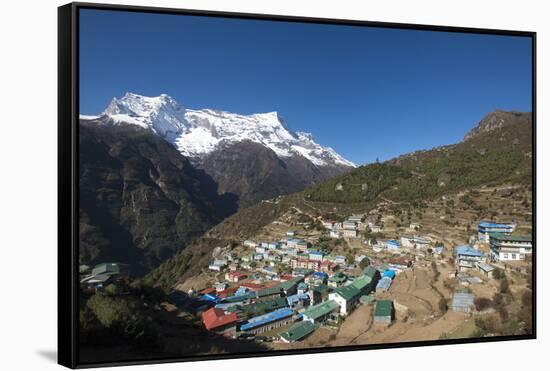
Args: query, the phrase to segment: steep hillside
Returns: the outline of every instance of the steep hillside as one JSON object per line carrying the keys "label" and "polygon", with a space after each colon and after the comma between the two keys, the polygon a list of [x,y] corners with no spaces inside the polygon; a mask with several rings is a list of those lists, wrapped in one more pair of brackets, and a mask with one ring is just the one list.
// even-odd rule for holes
{"label": "steep hillside", "polygon": [[200,166],[218,183],[220,191],[234,194],[239,196],[239,205],[244,207],[252,205],[262,200],[297,192],[342,172],[341,168],[328,166],[318,167],[304,157],[300,156],[281,158],[271,149],[251,141],[244,141],[225,146],[209,154],[200,162]]}
{"label": "steep hillside", "polygon": [[[301,192],[266,202],[262,202],[252,207],[243,209],[212,229],[188,249],[166,262],[147,276],[148,283],[168,288],[198,273],[211,259],[211,251],[218,246],[226,246],[256,234],[264,227],[278,218],[291,208],[299,209],[311,215],[319,216],[336,212],[344,215],[376,209],[377,205],[395,204],[395,210],[401,209],[396,203],[402,203],[411,216],[415,211],[413,205],[425,204],[424,200],[435,200],[442,195],[451,195],[459,200],[462,191],[506,184],[524,184],[524,192],[531,192],[532,123],[530,113],[506,115],[512,120],[490,130],[473,130],[464,141],[457,144],[404,155],[390,161],[360,167],[346,174],[337,176]],[[489,218],[493,214],[487,214],[481,209],[467,210],[480,218]],[[439,220],[439,213],[435,219]]]}
{"label": "steep hillside", "polygon": [[460,143],[404,155],[383,164],[372,164],[361,167],[349,173],[334,178],[306,191],[306,197],[312,201],[351,203],[370,201],[379,198],[402,201],[431,197],[480,185],[492,185],[510,181],[517,182],[531,181],[532,126],[530,113],[522,113],[497,111],[486,116]]}
{"label": "steep hillside", "polygon": [[236,210],[236,197],[230,194],[218,195],[216,183],[202,170],[198,170],[170,144],[148,131],[134,126],[100,126],[92,124],[81,124],[79,145],[80,157],[80,206],[80,263],[91,264],[100,261],[117,261],[130,264],[133,273],[138,274],[148,271],[172,255],[208,229]]}

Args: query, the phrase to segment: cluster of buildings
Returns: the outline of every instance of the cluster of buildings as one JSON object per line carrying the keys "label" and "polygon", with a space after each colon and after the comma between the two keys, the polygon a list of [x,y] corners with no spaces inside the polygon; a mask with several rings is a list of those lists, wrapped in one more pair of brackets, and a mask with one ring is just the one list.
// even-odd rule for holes
{"label": "cluster of buildings", "polygon": [[[274,336],[284,342],[293,342],[302,340],[325,323],[336,322],[351,314],[359,305],[375,301],[373,294],[389,290],[396,275],[412,266],[412,261],[402,255],[388,259],[383,263],[371,262],[357,277],[357,270],[352,270],[367,256],[359,255],[351,262],[348,257],[339,255],[333,256],[312,247],[310,243],[297,237],[295,232],[289,231],[282,240],[267,242],[244,241],[243,245],[250,249],[248,255],[239,257],[227,256],[213,260],[209,268],[217,272],[225,272],[225,282],[190,294],[204,304],[202,317],[205,329],[234,338],[263,335]],[[513,223],[498,223],[481,221],[478,226],[478,241],[489,245],[489,254],[484,253],[477,243],[454,248],[455,263],[459,272],[475,269],[490,277],[495,267],[489,263],[497,261],[521,260],[533,252],[531,236],[511,236],[517,226]],[[420,224],[411,223],[411,233],[398,238],[372,243],[373,251],[400,252],[404,250],[425,250],[433,247],[433,254],[442,254],[443,246],[439,243],[434,247],[431,239],[417,234],[420,229]],[[370,224],[365,224],[360,216],[351,216],[341,224],[323,220],[323,226],[339,237],[356,237],[359,229],[372,228]],[[392,300],[377,300],[375,309],[374,322],[382,324],[390,324],[395,314]],[[474,299],[472,293],[459,291],[453,296],[452,305],[453,310],[467,312],[472,311]]]}
{"label": "cluster of buildings", "polygon": [[[236,271],[240,268],[257,271],[267,276],[268,279],[278,279],[280,274],[275,267],[280,264],[286,265],[293,269],[298,269],[300,268],[331,273],[335,272],[340,267],[345,267],[352,262],[348,262],[348,257],[341,255],[331,255],[311,248],[311,244],[304,240],[294,237],[293,231],[291,235],[279,241],[271,242],[263,242],[257,243],[253,241],[249,240],[244,241],[243,245],[253,250],[252,254],[239,257],[227,255],[222,259],[218,258],[213,260],[209,266],[210,271],[221,272],[227,269],[231,272]],[[238,282],[247,278],[246,274],[239,272],[226,274],[226,280],[233,282]]]}
{"label": "cluster of buildings", "polygon": [[[200,291],[196,295],[202,300],[211,304],[202,313],[203,324],[207,330],[235,338],[263,335],[268,333],[284,342],[300,341],[326,322],[334,322],[348,315],[360,304],[372,301],[366,299],[376,288],[380,280],[388,275],[369,265],[359,277],[349,277],[340,272],[331,277],[325,272],[306,270],[299,270],[293,278],[259,286],[251,286],[245,283],[238,285],[231,296],[219,297],[215,288]],[[388,317],[384,308],[386,302],[379,310],[381,314],[380,323],[388,323]],[[328,285],[329,280],[334,276],[338,277],[336,287]]]}
{"label": "cluster of buildings", "polygon": [[500,223],[483,221],[478,224],[478,241],[489,245],[489,253],[487,254],[475,247],[469,245],[459,246],[455,248],[455,262],[458,271],[464,271],[469,269],[476,268],[489,277],[494,269],[490,263],[509,262],[525,260],[527,256],[531,255],[533,250],[532,239],[530,235],[519,236],[511,234],[516,231],[517,223]]}
{"label": "cluster of buildings", "polygon": [[[305,241],[295,237],[295,233],[290,233],[282,241],[257,243],[250,240],[244,241],[243,245],[253,250],[253,254],[240,259],[240,263],[216,260],[212,262],[211,269],[218,271],[225,271],[226,282],[196,292],[190,290],[189,295],[204,303],[202,318],[204,325],[207,330],[235,338],[264,335],[275,336],[283,342],[300,341],[327,322],[336,322],[352,313],[360,304],[373,302],[373,292],[389,289],[391,282],[399,270],[410,266],[410,262],[404,263],[396,259],[388,264],[368,265],[359,275],[347,273],[348,259],[344,256],[331,256],[313,248]],[[247,270],[243,268],[251,261],[263,262],[274,261],[273,256],[280,257],[277,261],[287,264],[293,273],[287,274],[268,269],[269,265]],[[390,305],[382,303],[376,310],[380,313],[380,323],[389,323],[393,315],[393,306],[390,300]],[[368,257],[361,255],[355,257],[355,264]],[[359,222],[350,217],[352,223]]]}
{"label": "cluster of buildings", "polygon": [[363,222],[363,216],[359,215],[352,215],[343,222],[339,223],[331,221],[323,221],[322,224],[329,232],[329,236],[332,238],[340,238],[344,237],[349,238],[357,238],[359,230],[364,230],[366,226]]}

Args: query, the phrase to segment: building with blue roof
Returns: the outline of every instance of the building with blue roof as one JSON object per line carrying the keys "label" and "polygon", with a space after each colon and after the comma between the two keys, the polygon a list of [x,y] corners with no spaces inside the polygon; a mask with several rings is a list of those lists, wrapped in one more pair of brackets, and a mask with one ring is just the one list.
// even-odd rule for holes
{"label": "building with blue roof", "polygon": [[481,221],[478,225],[478,239],[483,242],[490,243],[490,233],[497,233],[510,234],[514,232],[517,226],[517,223],[498,223],[490,221]]}
{"label": "building with blue roof", "polygon": [[401,243],[396,240],[388,240],[386,243],[386,245],[387,249],[394,250],[400,249],[401,247]]}
{"label": "building with blue roof", "polygon": [[392,281],[395,276],[395,271],[391,270],[392,269],[388,269],[384,271],[383,277],[388,277],[392,279]]}
{"label": "building with blue roof", "polygon": [[293,319],[293,310],[289,308],[282,308],[269,313],[258,316],[250,319],[246,321],[240,325],[240,331],[252,334],[260,334],[292,323]]}
{"label": "building with blue roof", "polygon": [[303,293],[301,294],[296,294],[286,297],[287,302],[290,307],[293,307],[299,304],[300,304],[305,307],[310,305],[310,297],[307,293]]}
{"label": "building with blue roof", "polygon": [[200,297],[201,301],[202,300],[210,302],[218,302],[220,300],[217,296],[210,294],[205,294]]}
{"label": "building with blue roof", "polygon": [[483,252],[468,245],[460,246],[455,248],[455,263],[459,271],[467,270],[476,267],[478,262],[485,262],[485,255]]}

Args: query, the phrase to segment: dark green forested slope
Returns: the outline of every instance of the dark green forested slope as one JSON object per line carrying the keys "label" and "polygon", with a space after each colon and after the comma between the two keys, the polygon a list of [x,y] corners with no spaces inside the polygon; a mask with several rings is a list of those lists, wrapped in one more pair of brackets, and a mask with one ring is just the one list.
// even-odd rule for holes
{"label": "dark green forested slope", "polygon": [[216,183],[202,171],[195,168],[172,146],[161,138],[146,130],[131,125],[91,125],[81,124],[79,136],[79,165],[80,178],[79,190],[80,238],[79,257],[82,264],[90,264],[103,261],[116,261],[129,264],[133,273],[140,274],[150,270],[230,214],[236,211],[236,198],[226,194],[219,197]]}
{"label": "dark green forested slope", "polygon": [[306,197],[312,201],[343,203],[369,202],[379,197],[387,198],[396,201],[409,201],[421,198],[428,198],[474,186],[495,184],[510,181],[517,182],[530,181],[531,177],[532,126],[530,113],[495,111],[484,118],[460,143],[405,155],[381,164],[372,164],[361,167],[347,174],[333,178],[317,186],[305,191]]}

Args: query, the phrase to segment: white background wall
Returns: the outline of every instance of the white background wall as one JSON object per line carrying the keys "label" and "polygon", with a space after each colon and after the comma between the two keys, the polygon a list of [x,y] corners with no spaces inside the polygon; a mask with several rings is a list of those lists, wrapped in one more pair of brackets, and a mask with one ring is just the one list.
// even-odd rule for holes
{"label": "white background wall", "polygon": [[[1,191],[0,214],[1,287],[0,296],[0,368],[4,370],[45,370],[59,368],[55,363],[56,341],[56,79],[56,7],[64,2],[55,0],[25,1],[2,1],[0,13],[0,156]],[[349,0],[327,1],[270,0],[258,1],[234,0],[190,0],[124,1],[118,3],[275,14],[308,16],[473,27],[529,30],[538,31],[538,198],[539,262],[548,261],[549,254],[545,251],[550,241],[543,231],[548,222],[549,201],[544,191],[550,186],[544,164],[548,164],[550,152],[545,142],[550,140],[549,130],[546,126],[548,75],[545,68],[550,67],[548,38],[550,34],[544,1],[479,1],[423,1],[357,1]],[[265,371],[293,368],[297,362],[311,369],[322,370],[338,369],[345,365],[355,368],[379,368],[390,364],[392,369],[462,370],[466,367],[476,369],[516,370],[544,362],[543,348],[550,349],[548,311],[548,271],[540,270],[538,277],[538,322],[539,340],[531,341],[462,345],[263,358],[149,366],[157,370],[219,370],[234,371],[253,368]],[[467,365],[458,361],[466,356],[473,361]],[[146,368],[128,367],[137,370]]]}

